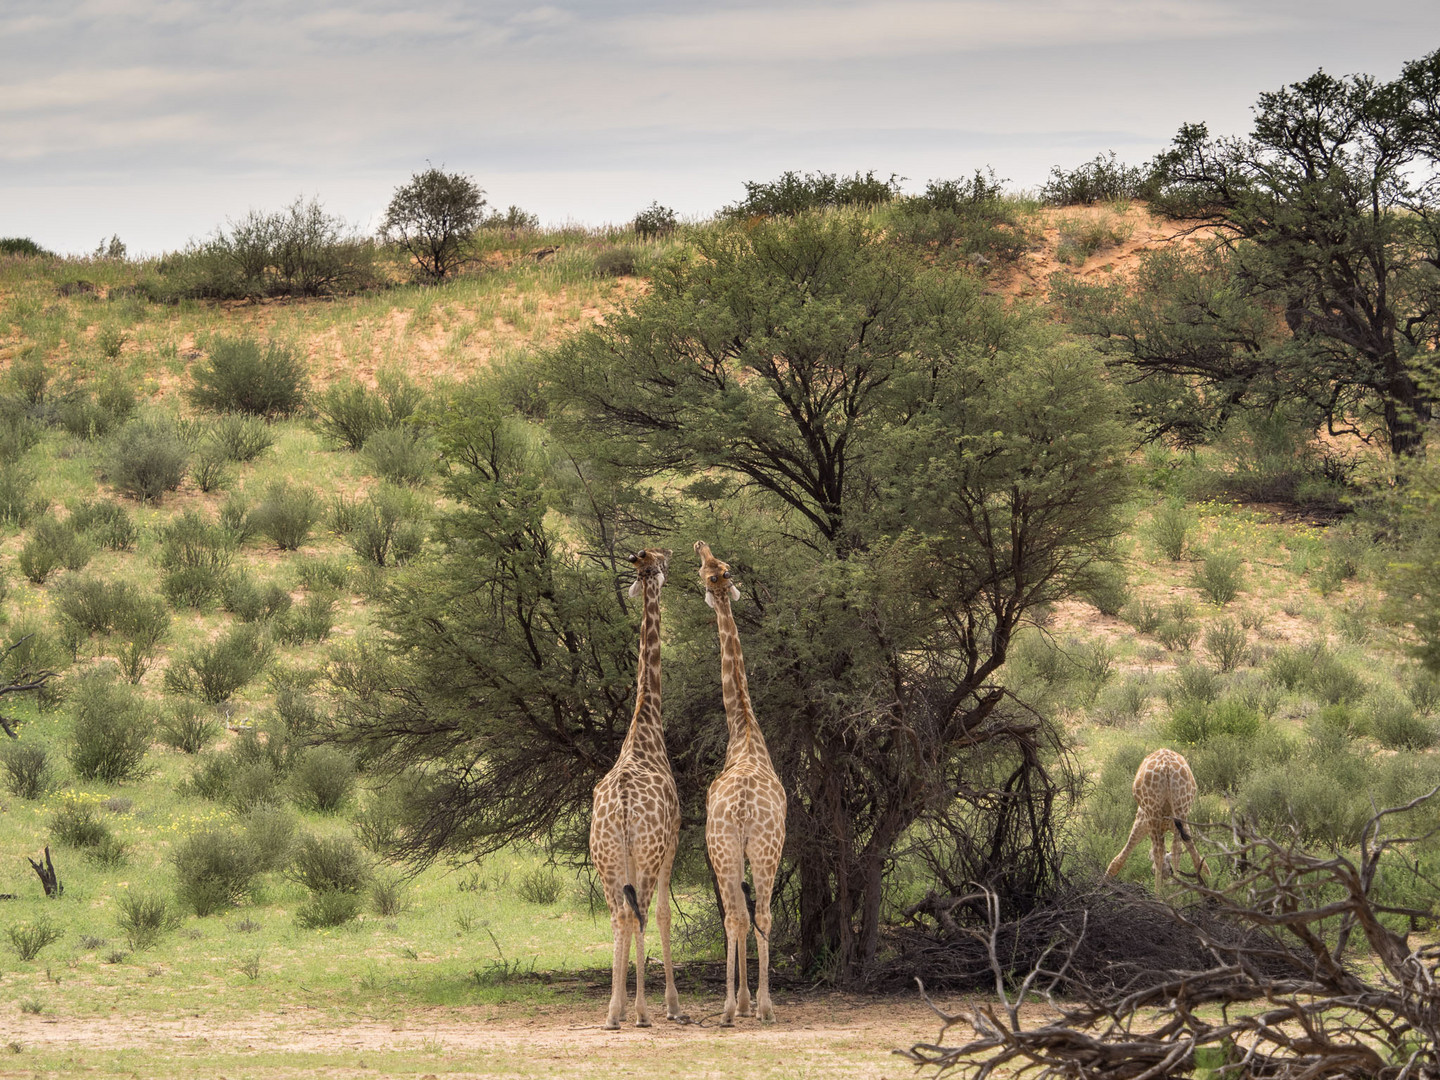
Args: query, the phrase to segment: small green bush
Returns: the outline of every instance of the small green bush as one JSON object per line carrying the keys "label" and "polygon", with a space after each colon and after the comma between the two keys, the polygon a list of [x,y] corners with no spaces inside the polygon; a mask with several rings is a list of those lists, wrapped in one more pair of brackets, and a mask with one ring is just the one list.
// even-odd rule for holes
{"label": "small green bush", "polygon": [[1227,735],[1243,740],[1253,737],[1259,730],[1262,722],[1257,711],[1242,701],[1223,699],[1213,703],[1190,700],[1176,706],[1166,727],[1167,736],[1177,742],[1188,745],[1203,744],[1218,736]]}
{"label": "small green bush", "polygon": [[357,515],[358,523],[345,540],[357,554],[378,567],[404,564],[420,552],[425,538],[425,520],[428,515],[428,507],[416,493],[388,484],[379,487],[367,497]]}
{"label": "small green bush", "polygon": [[229,802],[241,813],[248,813],[263,807],[275,807],[284,802],[281,778],[274,764],[266,759],[246,762],[237,762],[228,777],[227,797]]}
{"label": "small green bush", "polygon": [[268,582],[263,585],[257,584],[246,572],[232,573],[226,583],[223,595],[224,608],[233,613],[243,622],[255,622],[273,618],[289,611],[293,603],[290,593],[277,582]]}
{"label": "small green bush", "polygon": [[1108,687],[1099,697],[1098,704],[1101,718],[1112,724],[1126,724],[1138,720],[1144,711],[1153,693],[1153,687],[1149,679],[1129,677]]}
{"label": "small green bush", "polygon": [[224,593],[237,544],[232,532],[197,510],[191,508],[159,529],[161,547],[159,563],[162,569],[162,589],[174,605],[202,609],[219,599]]}
{"label": "small green bush", "polygon": [[77,388],[64,395],[55,405],[55,418],[60,427],[73,436],[86,440],[100,439],[123,426],[132,416],[136,407],[135,393],[124,380],[114,379],[96,389],[89,387]]}
{"label": "small green bush", "polygon": [[252,415],[230,413],[223,415],[215,422],[207,440],[229,461],[240,463],[251,462],[274,445],[273,432],[263,419]]}
{"label": "small green bush", "polygon": [[274,649],[258,624],[243,624],[232,627],[211,642],[191,649],[172,662],[165,674],[166,688],[173,692],[198,697],[209,704],[218,704],[227,700],[256,677],[270,661]]}
{"label": "small green bush", "polygon": [[186,392],[187,399],[198,408],[220,413],[243,413],[267,418],[288,417],[299,411],[304,403],[308,376],[303,359],[292,347],[273,341],[263,347],[253,339],[217,337],[210,342],[208,359],[192,368],[193,385]]}
{"label": "small green bush", "polygon": [[1244,628],[1234,619],[1224,619],[1213,622],[1205,632],[1204,639],[1205,647],[1221,672],[1232,672],[1244,661],[1248,648],[1248,636]]}
{"label": "small green bush", "polygon": [[84,854],[89,862],[106,869],[115,869],[127,864],[130,853],[130,845],[123,840],[112,835],[108,835],[93,847],[85,849]]}
{"label": "small green bush", "polygon": [[1199,624],[1195,620],[1171,615],[1164,616],[1154,634],[1167,651],[1189,651],[1195,642],[1200,632]]}
{"label": "small green bush", "polygon": [[1420,751],[1428,749],[1440,741],[1440,732],[1433,721],[1419,715],[1411,703],[1395,699],[1386,699],[1374,704],[1370,722],[1371,733],[1384,748],[1399,751]]}
{"label": "small green bush", "polygon": [[132,549],[139,535],[131,511],[117,502],[107,499],[93,499],[79,502],[71,506],[69,522],[72,527],[103,548],[118,551],[126,551]]}
{"label": "small green bush", "polygon": [[728,216],[740,219],[762,216],[772,217],[789,216],[829,207],[854,206],[874,207],[888,203],[897,196],[899,188],[898,177],[892,176],[888,181],[877,178],[873,171],[848,177],[820,172],[803,174],[788,170],[772,182],[745,181],[746,197],[723,212]]}
{"label": "small green bush", "polygon": [[201,752],[217,739],[223,730],[223,726],[214,713],[201,704],[189,699],[180,699],[170,704],[162,714],[157,724],[157,733],[160,741],[173,748],[192,755]]}
{"label": "small green bush", "polygon": [[44,248],[28,237],[2,237],[0,241],[0,255],[24,257],[54,257],[54,253]]}
{"label": "small green bush", "polygon": [[330,385],[315,398],[313,425],[317,431],[345,449],[358,453],[370,436],[383,425],[382,406],[379,398],[358,381],[338,381]]}
{"label": "small green bush", "polygon": [[198,450],[191,464],[191,477],[197,487],[205,494],[223,490],[229,486],[233,478],[230,469],[230,459],[223,449],[208,443]]}
{"label": "small green bush", "polygon": [[351,571],[344,557],[330,556],[302,556],[293,559],[290,564],[297,583],[300,587],[309,591],[336,592],[347,589],[351,582]]}
{"label": "small green bush", "polygon": [[177,926],[180,920],[178,914],[172,910],[169,899],[158,893],[125,889],[117,898],[117,924],[132,951],[142,951],[154,947],[167,932]]}
{"label": "small green bush", "polygon": [[1054,206],[1089,205],[1099,202],[1111,202],[1146,197],[1150,175],[1149,170],[1139,166],[1127,166],[1119,161],[1114,150],[1096,155],[1094,159],[1071,170],[1053,167],[1048,180],[1041,188],[1040,196],[1043,201]]}
{"label": "small green bush", "polygon": [[8,928],[8,937],[20,960],[26,962],[34,960],[42,950],[62,937],[64,932],[61,928],[55,926],[42,916],[32,922],[13,924]]}
{"label": "small green bush", "polygon": [[291,789],[296,803],[303,808],[326,814],[338,812],[352,797],[356,780],[356,766],[353,758],[342,750],[328,745],[319,745],[301,751],[290,776]]}
{"label": "small green bush", "polygon": [[121,428],[111,441],[103,468],[104,477],[121,493],[142,502],[159,502],[165,493],[176,490],[186,475],[190,452],[179,436],[173,423],[135,420]]}
{"label": "small green bush", "polygon": [[374,432],[367,440],[361,452],[373,474],[393,484],[415,487],[423,485],[435,471],[436,455],[431,441],[415,428],[407,426],[380,429]]}
{"label": "small green bush", "polygon": [[257,864],[262,872],[278,871],[288,864],[293,849],[296,824],[294,813],[282,806],[272,803],[254,805],[243,817],[244,832],[255,853]]}
{"label": "small green bush", "polygon": [[1141,598],[1127,605],[1122,610],[1122,617],[1139,632],[1145,634],[1154,634],[1162,621],[1162,614],[1159,608],[1150,600]]}
{"label": "small green bush", "polygon": [[635,233],[641,237],[648,239],[666,235],[674,231],[678,226],[678,219],[674,210],[655,201],[648,207],[637,213],[631,224]]}
{"label": "small green bush", "polygon": [[320,516],[320,499],[314,489],[281,480],[268,485],[263,499],[253,512],[252,518],[256,531],[269,538],[280,550],[296,550],[307,541],[313,526]]}
{"label": "small green bush", "polygon": [[370,860],[350,836],[338,835],[323,837],[308,835],[297,842],[285,875],[315,893],[336,892],[359,894],[369,885],[372,877]]}
{"label": "small green bush", "polygon": [[1194,581],[1195,587],[1209,600],[1218,606],[1224,606],[1234,599],[1240,587],[1242,559],[1232,552],[1214,551],[1206,554],[1201,565],[1195,572]]}
{"label": "small green bush", "polygon": [[314,893],[301,904],[296,913],[296,923],[306,929],[324,929],[342,925],[354,919],[360,912],[363,902],[361,897],[353,893],[337,890],[327,890]]}
{"label": "small green bush", "polygon": [[49,503],[34,493],[36,481],[34,474],[28,467],[16,462],[0,462],[0,524],[15,527],[24,527],[34,518],[44,513]]}
{"label": "small green bush", "polygon": [[54,609],[61,618],[73,624],[86,635],[107,634],[133,609],[143,602],[140,592],[132,583],[123,580],[109,581],[90,575],[67,578],[56,587],[53,594]]}
{"label": "small green bush", "polygon": [[184,786],[188,790],[200,798],[215,802],[225,801],[229,795],[231,779],[235,768],[234,758],[227,754],[211,754],[201,760]]}
{"label": "small green bush", "polygon": [[57,844],[73,848],[82,849],[98,846],[111,834],[108,826],[91,803],[66,801],[57,808],[50,820],[50,830]]}
{"label": "small green bush", "polygon": [[120,610],[112,628],[113,636],[118,643],[116,654],[125,678],[132,684],[138,684],[152,664],[169,632],[170,614],[161,598],[141,596],[135,603]]}
{"label": "small green bush", "polygon": [[63,522],[50,517],[43,517],[33,525],[30,535],[17,557],[17,564],[23,574],[34,584],[43,584],[55,570],[61,567],[74,571],[86,566],[94,553],[86,539],[75,531],[68,521]]}
{"label": "small green bush", "polygon": [[1129,589],[1128,576],[1124,567],[1114,563],[1100,563],[1092,566],[1078,594],[1102,614],[1113,617],[1119,616],[1129,599]]}
{"label": "small green bush", "polygon": [[55,789],[59,782],[47,746],[33,740],[6,740],[0,747],[0,769],[3,769],[5,786],[10,793],[22,799],[31,800],[41,799]]}
{"label": "small green bush", "polygon": [[408,891],[401,881],[392,878],[376,879],[371,888],[371,901],[374,912],[383,917],[393,917],[404,912],[408,905]]}
{"label": "small green bush", "polygon": [[520,898],[529,903],[540,905],[548,905],[556,903],[561,897],[563,890],[563,883],[559,875],[550,867],[536,867],[522,874],[517,883],[516,891]]}
{"label": "small green bush", "polygon": [[334,612],[335,598],[330,594],[323,591],[309,594],[301,604],[290,609],[275,623],[275,634],[284,644],[297,645],[325,640],[329,636],[335,621]]}
{"label": "small green bush", "polygon": [[635,275],[637,267],[637,254],[633,249],[624,247],[609,247],[596,252],[594,259],[594,272],[597,277],[617,277]]}
{"label": "small green bush", "polygon": [[73,718],[69,760],[76,775],[84,779],[115,783],[138,779],[146,773],[143,763],[153,735],[154,724],[144,700],[133,687],[116,680],[113,671],[101,668],[89,671],[71,680],[69,703]]}
{"label": "small green bush", "polygon": [[1149,528],[1150,538],[1161,553],[1172,561],[1179,561],[1183,556],[1195,523],[1194,516],[1182,502],[1168,501],[1154,511]]}
{"label": "small green bush", "polygon": [[197,915],[204,917],[242,900],[249,892],[259,871],[259,860],[253,844],[243,832],[232,827],[210,826],[193,832],[178,843],[170,856],[177,876],[177,893],[182,902],[194,909]]}

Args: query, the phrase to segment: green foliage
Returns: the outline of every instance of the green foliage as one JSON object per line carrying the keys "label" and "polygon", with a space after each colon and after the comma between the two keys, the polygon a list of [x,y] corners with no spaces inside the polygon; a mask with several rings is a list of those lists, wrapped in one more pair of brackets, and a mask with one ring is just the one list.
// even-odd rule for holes
{"label": "green foliage", "polygon": [[539,220],[538,215],[525,211],[512,203],[504,212],[495,211],[486,216],[479,227],[486,230],[516,232],[533,231],[539,228]]}
{"label": "green foliage", "polygon": [[277,582],[271,581],[262,586],[258,584],[243,570],[231,574],[225,583],[223,601],[225,609],[233,613],[243,622],[254,622],[273,618],[282,615],[291,609],[293,601],[289,591]]}
{"label": "green foliage", "polygon": [[1028,213],[1022,201],[1004,196],[1001,185],[991,172],[977,170],[972,179],[930,180],[923,195],[896,199],[887,215],[900,241],[933,251],[968,256],[971,266],[982,270],[993,262],[1012,263],[1033,245],[1032,230],[1027,223]]}
{"label": "green foliage", "polygon": [[637,269],[637,253],[633,248],[618,246],[604,248],[596,253],[594,259],[594,271],[597,277],[616,277],[634,275]]}
{"label": "green foliage", "polygon": [[272,804],[258,804],[245,813],[242,822],[245,834],[254,851],[257,865],[262,872],[278,871],[288,865],[293,848],[296,822],[293,812],[284,807]]}
{"label": "green foliage", "polygon": [[670,234],[678,227],[678,219],[674,210],[655,201],[649,206],[637,213],[631,224],[635,233],[643,238],[653,238]]}
{"label": "green foliage", "polygon": [[306,835],[295,846],[285,872],[287,877],[315,893],[341,892],[357,895],[364,891],[372,879],[371,861],[351,837],[344,835],[321,836]]}
{"label": "green foliage", "polygon": [[60,804],[51,817],[49,825],[51,833],[57,843],[69,847],[81,849],[99,846],[110,834],[109,827],[100,816],[93,804],[86,802],[67,801]]}
{"label": "green foliage", "polygon": [[357,894],[339,890],[328,890],[312,893],[296,910],[296,923],[304,929],[325,929],[343,925],[357,916],[363,905],[363,899]]}
{"label": "green foliage", "polygon": [[422,431],[409,426],[380,428],[366,440],[362,453],[371,471],[389,483],[413,487],[422,486],[435,471],[436,458],[433,446]]}
{"label": "green foliage", "polygon": [[1204,636],[1205,647],[1221,672],[1232,672],[1243,662],[1248,650],[1248,635],[1243,627],[1234,619],[1223,619],[1212,623],[1206,630]]}
{"label": "green foliage", "polygon": [[34,740],[7,740],[0,747],[0,767],[3,771],[6,790],[17,797],[28,800],[37,800],[43,798],[58,786],[58,777],[51,761],[48,747]]}
{"label": "green foliage", "polygon": [[1120,245],[1129,239],[1134,229],[1128,222],[1109,214],[1098,216],[1064,216],[1057,221],[1057,238],[1056,257],[1059,262],[1069,265],[1080,265],[1098,252]]}
{"label": "green foliage", "polygon": [[320,500],[316,490],[307,486],[298,485],[282,479],[271,483],[266,489],[264,497],[252,513],[252,520],[255,530],[268,538],[281,550],[295,551],[308,540],[312,527],[320,519]]}
{"label": "green foliage", "polygon": [[847,177],[820,172],[802,174],[788,170],[772,182],[745,181],[746,197],[724,211],[727,215],[737,218],[794,216],[809,211],[833,207],[852,206],[874,207],[890,202],[899,192],[898,178],[892,175],[888,180],[879,180],[872,171]]}
{"label": "green foliage", "polygon": [[1146,197],[1150,184],[1150,171],[1143,167],[1126,165],[1118,161],[1116,153],[1112,150],[1098,155],[1092,160],[1067,171],[1058,166],[1052,168],[1049,178],[1039,191],[1041,199],[1054,206],[1089,205],[1099,202],[1107,202]]}
{"label": "green foliage", "polygon": [[202,609],[224,596],[237,542],[234,533],[196,509],[189,509],[157,529],[161,545],[159,562],[162,570],[162,590],[174,605]]}
{"label": "green foliage", "polygon": [[188,466],[189,452],[172,423],[140,419],[128,423],[112,438],[103,467],[104,478],[120,493],[142,502],[158,502],[166,492],[174,491],[183,480]]}
{"label": "green foliage", "polygon": [[1185,663],[1176,666],[1170,685],[1166,688],[1165,695],[1167,702],[1173,705],[1189,702],[1212,703],[1218,698],[1221,687],[1220,681],[1215,671],[1199,663]]}
{"label": "green foliage", "polygon": [[318,395],[313,404],[315,416],[312,422],[316,430],[348,450],[359,451],[372,434],[382,429],[398,427],[415,415],[424,400],[424,392],[401,371],[385,370],[377,373],[377,389],[372,391],[358,381],[335,381]]}
{"label": "green foliage", "polygon": [[233,626],[210,642],[193,647],[174,659],[165,673],[165,684],[168,691],[197,697],[211,705],[226,701],[263,671],[273,657],[273,647],[261,626],[252,623]]}
{"label": "green foliage", "polygon": [[1162,613],[1160,608],[1148,599],[1140,598],[1122,608],[1121,616],[1140,633],[1154,634],[1162,621]]}
{"label": "green foliage", "polygon": [[[20,960],[26,963],[36,958],[42,950],[62,937],[64,932],[43,916],[31,922],[13,924],[8,928],[7,935]],[[29,1011],[38,1012],[38,1008]]]}
{"label": "green foliage", "polygon": [[112,669],[96,668],[70,679],[69,704],[73,719],[69,759],[73,770],[80,778],[116,783],[137,779],[147,773],[143,763],[154,732],[154,721],[144,700],[133,687],[116,680]]}
{"label": "green foliage", "polygon": [[24,527],[35,517],[44,512],[48,505],[48,501],[34,494],[35,480],[34,472],[24,465],[13,462],[0,462],[0,524],[16,527]]}
{"label": "green foliage", "polygon": [[67,577],[56,586],[53,593],[53,606],[60,618],[74,624],[86,635],[107,634],[134,622],[136,610],[145,604],[147,599],[133,583],[122,580],[108,580],[89,574],[82,576]]}
{"label": "green foliage", "polygon": [[369,495],[356,510],[352,529],[345,538],[350,547],[360,556],[377,567],[405,564],[415,557],[423,546],[427,529],[426,524],[429,508],[420,496],[407,489],[383,483]]}
{"label": "green foliage", "polygon": [[75,529],[103,548],[118,551],[127,551],[132,549],[138,537],[138,530],[130,510],[116,501],[107,499],[81,500],[71,505],[69,523]]}
{"label": "green foliage", "polygon": [[484,191],[469,176],[432,167],[412,176],[410,182],[396,189],[382,222],[380,232],[383,239],[398,246],[414,259],[417,278],[433,282],[441,281],[456,269],[464,259],[471,236],[483,221]]}
{"label": "green foliage", "polygon": [[1193,614],[1184,603],[1173,603],[1166,606],[1164,613],[1155,631],[1155,635],[1165,649],[1172,651],[1189,651],[1200,634],[1200,624],[1194,619]]}
{"label": "green foliage", "polygon": [[533,868],[522,874],[516,885],[516,893],[524,902],[540,905],[548,905],[556,903],[561,897],[563,892],[563,882],[553,868],[541,866]]}
{"label": "green foliage", "polygon": [[1195,524],[1194,514],[1182,503],[1168,500],[1153,512],[1148,532],[1153,543],[1166,558],[1176,562],[1183,557]]}
{"label": "green foliage", "polygon": [[44,248],[28,237],[0,237],[0,255],[24,257],[54,257],[54,253]]}
{"label": "green foliage", "polygon": [[196,754],[205,749],[218,738],[224,728],[212,711],[199,703],[185,698],[168,704],[157,723],[157,734],[160,741],[173,748],[188,754]]}
{"label": "green foliage", "polygon": [[1123,565],[1110,562],[1102,562],[1094,565],[1079,588],[1079,595],[1104,615],[1117,617],[1128,602],[1130,594],[1127,571]]}
{"label": "green foliage", "polygon": [[170,858],[175,868],[178,898],[202,917],[210,915],[244,899],[248,894],[260,869],[258,855],[254,845],[242,830],[227,826],[211,826],[194,831],[175,845]]}
{"label": "green foliage", "polygon": [[46,516],[39,519],[32,527],[29,537],[17,556],[17,565],[26,578],[36,584],[43,584],[55,570],[61,567],[74,571],[82,568],[90,561],[94,550],[84,537],[76,532],[69,522]]}
{"label": "green foliage", "polygon": [[335,621],[334,609],[335,601],[333,594],[322,592],[315,592],[305,598],[302,603],[289,609],[285,615],[276,621],[274,631],[278,639],[286,644],[295,645],[323,641],[329,636]]}
{"label": "green foliage", "polygon": [[1369,724],[1370,732],[1381,746],[1396,751],[1422,751],[1430,748],[1440,741],[1440,731],[1434,721],[1418,715],[1411,702],[1390,698],[1373,703]]}
{"label": "green foliage", "polygon": [[1194,585],[1206,599],[1219,606],[1223,606],[1232,601],[1239,590],[1243,560],[1235,552],[1217,550],[1206,553],[1194,575]]}
{"label": "green foliage", "polygon": [[1242,741],[1252,738],[1260,731],[1261,718],[1254,708],[1242,701],[1223,698],[1212,703],[1191,699],[1176,705],[1166,728],[1167,737],[1185,745],[1198,745],[1220,736],[1229,736]]}
{"label": "green foliage", "polygon": [[138,890],[125,889],[119,893],[116,903],[117,910],[116,921],[131,951],[147,950],[158,944],[164,934],[178,925],[180,920],[178,913],[171,908],[170,900],[161,894]]}
{"label": "green foliage", "polygon": [[209,356],[191,368],[192,385],[186,390],[186,397],[195,407],[219,413],[245,414],[266,418],[289,417],[304,406],[308,379],[305,361],[293,346],[274,341],[263,346],[253,338],[216,336],[209,342]]}
{"label": "green foliage", "polygon": [[353,793],[356,780],[356,767],[352,756],[332,746],[318,745],[301,751],[290,774],[291,789],[296,803],[303,808],[326,814],[336,813],[346,805]]}
{"label": "green foliage", "polygon": [[133,387],[121,377],[111,377],[94,386],[77,387],[61,396],[55,404],[55,421],[70,434],[88,440],[102,438],[124,425],[132,417],[137,405]]}
{"label": "green foliage", "polygon": [[268,424],[260,416],[235,413],[227,413],[216,420],[206,440],[225,460],[240,463],[251,462],[274,445],[274,437]]}

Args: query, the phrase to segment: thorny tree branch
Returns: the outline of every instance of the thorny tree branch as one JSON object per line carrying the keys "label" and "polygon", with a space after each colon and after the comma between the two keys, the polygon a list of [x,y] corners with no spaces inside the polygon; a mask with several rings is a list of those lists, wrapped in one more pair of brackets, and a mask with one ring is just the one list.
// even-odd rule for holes
{"label": "thorny tree branch", "polygon": [[[1007,972],[995,943],[1001,927],[993,895],[985,896],[991,918],[987,944],[999,1005],[981,1004],[967,1015],[946,1013],[920,992],[943,1022],[938,1039],[896,1052],[917,1064],[976,1080],[997,1075],[1074,1080],[1151,1080],[1202,1067],[1228,1078],[1434,1080],[1440,1077],[1440,944],[1413,944],[1381,917],[1430,918],[1433,912],[1381,903],[1370,895],[1383,856],[1400,856],[1416,837],[1382,837],[1386,817],[1413,809],[1435,796],[1439,788],[1405,806],[1378,811],[1366,826],[1357,855],[1314,856],[1241,824],[1233,827],[1233,841],[1219,846],[1236,871],[1230,885],[1189,888],[1232,921],[1262,932],[1222,942],[1180,911],[1175,917],[1200,932],[1215,962],[1206,970],[1173,972],[1107,993],[1081,992],[1079,1002],[1058,1003],[1051,994],[1080,944],[1085,928],[1064,943],[1062,964],[1043,956],[1013,994],[1014,977]],[[1369,966],[1357,967],[1346,952],[1357,928],[1369,946]],[[1028,997],[1049,1006],[1050,1019],[1026,1022],[1021,1008]],[[961,1046],[944,1046],[946,1032],[964,1021],[975,1036]]]}
{"label": "thorny tree branch", "polygon": [[[56,672],[47,670],[38,672],[31,672],[22,670],[14,677],[13,681],[0,687],[0,697],[19,692],[40,690],[50,678],[56,677]],[[27,634],[5,648],[0,655],[0,669],[11,655],[34,635]],[[0,715],[0,726],[10,738],[17,739],[18,735],[10,718]]]}

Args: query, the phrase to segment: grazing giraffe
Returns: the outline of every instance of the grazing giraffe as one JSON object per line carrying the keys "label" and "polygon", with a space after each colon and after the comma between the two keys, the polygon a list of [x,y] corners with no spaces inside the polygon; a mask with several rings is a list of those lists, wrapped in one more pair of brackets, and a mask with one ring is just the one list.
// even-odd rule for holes
{"label": "grazing giraffe", "polygon": [[602,884],[613,931],[612,992],[605,1028],[617,1029],[626,1010],[626,985],[631,937],[636,945],[636,1024],[646,1028],[652,1023],[644,992],[646,911],[655,896],[666,983],[666,1019],[681,1019],[671,957],[669,883],[678,841],[680,817],[678,797],[666,749],[660,705],[660,592],[668,563],[668,552],[646,549],[629,558],[638,575],[628,595],[643,594],[635,714],[615,765],[594,788],[590,841],[591,858]]}
{"label": "grazing giraffe", "polygon": [[[729,739],[725,764],[707,794],[706,845],[723,904],[727,954],[727,990],[721,1025],[732,1025],[738,1008],[740,1015],[758,1015],[762,1021],[774,1021],[768,978],[771,892],[784,845],[786,794],[774,770],[748,694],[743,655],[729,604],[740,596],[727,565],[715,558],[706,544],[697,541],[695,549],[702,559],[700,573],[707,603],[716,613],[722,661],[722,684]],[[758,979],[756,1011],[752,1013],[745,968],[750,916],[746,908],[752,901],[757,941]],[[744,881],[745,863],[748,858],[754,885],[753,897]]]}
{"label": "grazing giraffe", "polygon": [[[1124,848],[1109,864],[1105,876],[1113,877],[1119,874],[1132,851],[1146,835],[1150,836],[1157,897],[1161,891],[1163,878],[1178,865],[1182,840],[1190,854],[1198,875],[1203,882],[1205,866],[1183,821],[1193,807],[1197,794],[1197,785],[1186,759],[1177,752],[1162,748],[1151,753],[1140,764],[1133,783],[1133,791],[1137,804],[1136,818]],[[1165,852],[1165,834],[1172,826],[1176,834],[1173,841],[1173,858]]]}

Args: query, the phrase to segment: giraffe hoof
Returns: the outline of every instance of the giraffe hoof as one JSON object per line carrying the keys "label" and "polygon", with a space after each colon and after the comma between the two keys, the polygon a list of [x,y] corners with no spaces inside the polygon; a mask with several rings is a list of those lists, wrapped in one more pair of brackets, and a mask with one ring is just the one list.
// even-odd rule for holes
{"label": "giraffe hoof", "polygon": [[608,1019],[603,1026],[604,1030],[620,1030],[620,1025],[618,1020],[612,1019]]}
{"label": "giraffe hoof", "polygon": [[719,1026],[724,1027],[734,1027],[734,1015],[722,1015]]}
{"label": "giraffe hoof", "polygon": [[636,1028],[648,1028],[652,1026],[652,1020],[647,1016],[643,1017],[638,1017],[636,1021]]}

